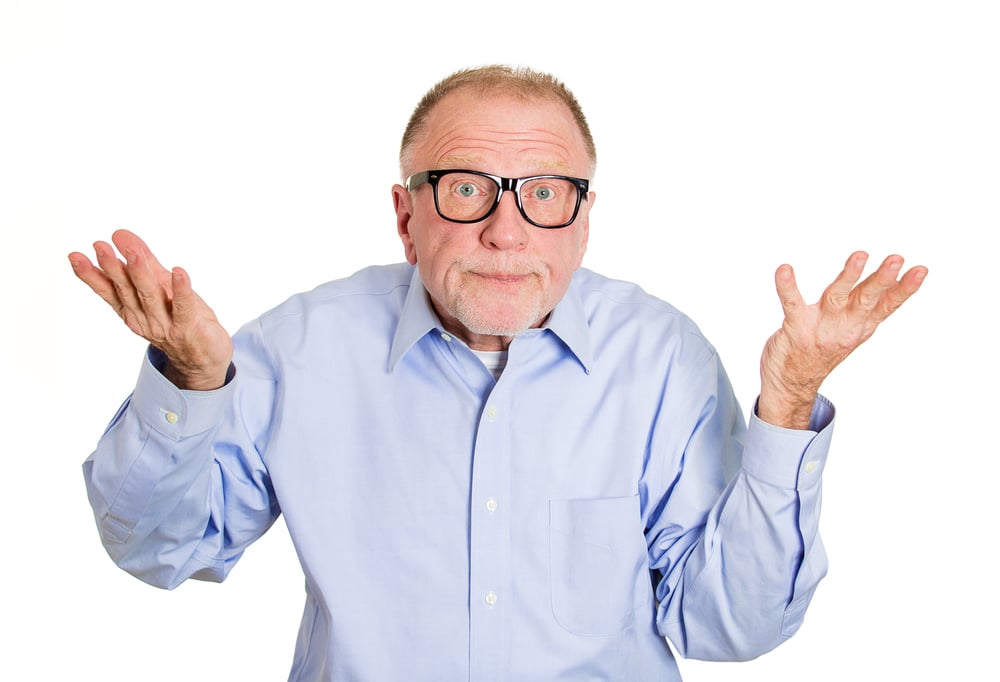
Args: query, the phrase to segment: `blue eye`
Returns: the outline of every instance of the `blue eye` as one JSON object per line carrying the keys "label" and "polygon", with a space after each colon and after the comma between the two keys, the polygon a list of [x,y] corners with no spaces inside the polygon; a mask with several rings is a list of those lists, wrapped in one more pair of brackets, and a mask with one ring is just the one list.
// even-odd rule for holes
{"label": "blue eye", "polygon": [[476,192],[476,186],[471,183],[466,182],[466,183],[459,184],[456,188],[457,193],[464,197],[470,197],[475,196]]}
{"label": "blue eye", "polygon": [[547,201],[553,198],[554,193],[551,187],[545,186],[539,186],[532,191],[532,198],[542,201]]}

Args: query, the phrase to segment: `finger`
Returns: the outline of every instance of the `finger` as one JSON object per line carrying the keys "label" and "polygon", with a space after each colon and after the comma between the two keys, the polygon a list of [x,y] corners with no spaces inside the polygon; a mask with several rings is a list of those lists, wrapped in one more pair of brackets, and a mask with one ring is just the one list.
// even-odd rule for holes
{"label": "finger", "polygon": [[68,257],[75,275],[114,309],[118,311],[122,305],[114,285],[108,277],[98,268],[93,265],[87,256],[78,252],[72,252]]}
{"label": "finger", "polygon": [[135,292],[136,297],[145,319],[145,328],[148,332],[147,338],[152,341],[165,339],[172,325],[168,292],[163,288],[146,251],[126,248],[127,270]]}
{"label": "finger", "polygon": [[783,264],[775,271],[775,287],[786,318],[794,318],[806,305],[797,286],[793,268],[787,264]]}
{"label": "finger", "polygon": [[868,254],[863,251],[858,251],[851,254],[847,260],[843,269],[835,279],[824,292],[824,299],[827,303],[839,308],[845,306],[848,302],[851,294],[863,271],[868,259]]}
{"label": "finger", "polygon": [[886,288],[888,288],[896,284],[900,272],[904,261],[903,257],[897,254],[893,254],[886,257],[874,274],[875,279]]}
{"label": "finger", "polygon": [[923,266],[916,266],[911,268],[887,291],[882,300],[879,319],[883,320],[897,310],[906,300],[920,289],[928,272],[927,268]]}
{"label": "finger", "polygon": [[170,271],[162,265],[144,241],[137,235],[125,229],[119,229],[113,233],[112,240],[121,253],[132,251],[144,257],[150,270],[160,284],[170,296]]}
{"label": "finger", "polygon": [[154,268],[164,269],[145,242],[137,235],[125,229],[119,229],[113,233],[112,240],[118,249],[123,252],[127,249],[145,254]]}
{"label": "finger", "polygon": [[98,265],[108,279],[113,284],[118,302],[116,309],[119,315],[125,319],[127,311],[131,311],[132,316],[141,314],[141,306],[138,302],[132,282],[124,264],[118,258],[112,246],[102,241],[94,242],[94,248],[97,259]]}
{"label": "finger", "polygon": [[911,295],[920,289],[929,271],[927,267],[923,266],[914,266],[906,272],[900,282],[903,289],[907,291],[907,296]]}
{"label": "finger", "polygon": [[172,305],[173,316],[176,324],[183,327],[193,322],[197,316],[201,300],[194,291],[191,285],[190,275],[182,268],[176,266],[171,272],[173,294]]}
{"label": "finger", "polygon": [[896,286],[898,277],[903,263],[903,257],[896,255],[890,255],[882,263],[879,268],[856,287],[853,293],[857,302],[862,308],[871,309],[880,303],[885,293]]}

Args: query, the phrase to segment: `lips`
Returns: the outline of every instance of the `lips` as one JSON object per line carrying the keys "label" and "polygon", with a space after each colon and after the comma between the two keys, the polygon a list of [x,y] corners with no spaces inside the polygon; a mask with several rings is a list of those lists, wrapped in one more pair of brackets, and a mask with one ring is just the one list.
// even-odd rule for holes
{"label": "lips", "polygon": [[518,273],[490,272],[492,273],[475,272],[471,272],[478,277],[493,281],[504,283],[509,282],[518,282],[527,278],[532,273],[526,273],[522,274]]}
{"label": "lips", "polygon": [[543,268],[541,264],[528,259],[498,258],[492,259],[463,259],[456,262],[455,266],[468,277],[474,277],[484,283],[499,286],[510,286],[522,284],[532,279],[539,279]]}

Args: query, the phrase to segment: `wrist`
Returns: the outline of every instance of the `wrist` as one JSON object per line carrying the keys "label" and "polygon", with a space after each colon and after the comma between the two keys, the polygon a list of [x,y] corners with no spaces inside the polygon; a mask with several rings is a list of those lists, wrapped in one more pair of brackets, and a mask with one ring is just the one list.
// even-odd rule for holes
{"label": "wrist", "polygon": [[162,360],[158,367],[162,375],[179,389],[186,390],[206,391],[215,390],[224,386],[230,378],[231,360],[224,365],[215,365],[209,368],[186,367],[175,362],[160,351],[157,351]]}
{"label": "wrist", "polygon": [[785,428],[801,430],[808,429],[812,412],[818,392],[818,388],[814,390],[790,391],[786,389],[768,386],[765,382],[762,386],[757,405],[757,415],[759,419],[772,425]]}

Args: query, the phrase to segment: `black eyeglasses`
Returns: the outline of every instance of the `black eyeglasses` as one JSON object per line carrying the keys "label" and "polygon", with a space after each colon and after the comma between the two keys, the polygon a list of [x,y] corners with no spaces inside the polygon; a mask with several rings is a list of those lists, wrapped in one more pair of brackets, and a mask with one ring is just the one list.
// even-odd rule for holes
{"label": "black eyeglasses", "polygon": [[457,169],[418,172],[406,178],[406,189],[413,190],[424,184],[433,186],[436,211],[443,219],[458,223],[474,223],[486,219],[496,210],[504,191],[511,191],[515,196],[517,206],[524,219],[535,226],[548,229],[561,228],[572,224],[577,216],[581,202],[589,192],[589,180],[557,175],[545,175],[520,178],[506,178],[476,171]]}

